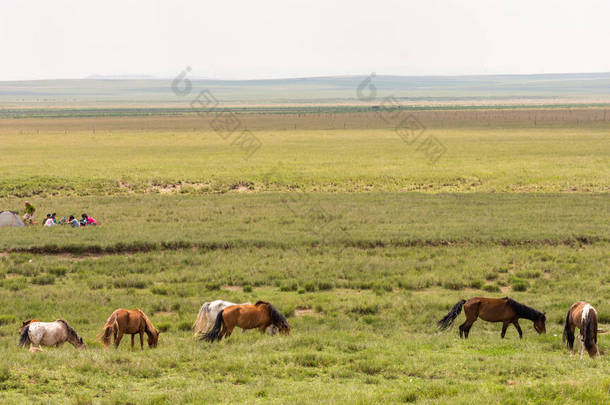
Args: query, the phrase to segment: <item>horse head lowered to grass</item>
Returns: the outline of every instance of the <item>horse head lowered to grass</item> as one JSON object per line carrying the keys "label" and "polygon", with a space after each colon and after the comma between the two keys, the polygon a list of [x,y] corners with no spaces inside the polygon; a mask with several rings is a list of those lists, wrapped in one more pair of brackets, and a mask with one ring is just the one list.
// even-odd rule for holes
{"label": "horse head lowered to grass", "polygon": [[210,342],[219,341],[224,337],[229,337],[236,326],[245,329],[252,329],[257,328],[262,334],[271,325],[275,326],[280,334],[289,334],[290,327],[286,319],[274,306],[267,302],[259,301],[255,305],[248,304],[236,305],[230,306],[220,311],[213,327],[210,331],[202,335],[202,339]]}
{"label": "horse head lowered to grass", "polygon": [[153,348],[157,346],[160,332],[154,326],[147,316],[140,309],[130,310],[119,308],[112,313],[108,319],[99,337],[103,345],[106,347],[110,344],[111,337],[114,337],[114,345],[117,349],[124,334],[131,334],[131,347],[133,350],[134,344],[134,338],[135,334],[139,334],[141,349],[143,351],[143,335],[146,334],[149,347]]}
{"label": "horse head lowered to grass", "polygon": [[528,319],[534,322],[534,328],[539,333],[546,333],[546,329],[545,324],[546,318],[545,314],[518,302],[508,297],[500,298],[488,298],[477,297],[466,300],[461,300],[453,306],[449,313],[438,322],[438,326],[442,331],[452,326],[455,320],[459,315],[463,307],[466,317],[466,321],[459,327],[460,337],[468,338],[469,332],[473,323],[479,318],[489,322],[503,322],[501,337],[504,338],[508,326],[512,323],[518,331],[520,339],[522,336],[522,331],[518,322],[520,318]]}
{"label": "horse head lowered to grass", "polygon": [[[200,308],[195,322],[193,326],[195,336],[209,332],[215,324],[218,314],[224,309],[230,306],[239,305],[249,305],[252,303],[248,302],[241,304],[237,304],[232,302],[221,300],[216,300],[209,302],[205,302]],[[267,334],[272,335],[277,334],[277,326],[271,325],[266,328]]]}
{"label": "horse head lowered to grass", "polygon": [[53,322],[42,322],[33,320],[22,326],[20,336],[19,346],[23,346],[30,343],[30,352],[43,351],[41,346],[59,346],[67,341],[73,345],[76,349],[85,349],[86,345],[83,340],[69,324],[64,319],[60,319]]}
{"label": "horse head lowered to grass", "polygon": [[563,340],[567,342],[567,347],[572,355],[574,354],[575,328],[579,328],[578,342],[580,355],[582,358],[585,348],[591,358],[596,357],[600,355],[597,345],[597,327],[598,329],[597,312],[593,306],[586,302],[579,301],[574,303],[570,308],[567,313],[564,327]]}

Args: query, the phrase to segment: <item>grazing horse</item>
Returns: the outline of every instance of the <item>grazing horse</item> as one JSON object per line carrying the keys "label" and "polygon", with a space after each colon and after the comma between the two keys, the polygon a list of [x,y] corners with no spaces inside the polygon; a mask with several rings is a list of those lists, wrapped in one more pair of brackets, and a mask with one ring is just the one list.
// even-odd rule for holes
{"label": "grazing horse", "polygon": [[58,347],[67,341],[73,345],[76,349],[85,349],[86,345],[73,328],[62,318],[53,322],[42,322],[38,321],[27,324],[23,327],[20,335],[19,346],[23,346],[29,343],[30,347],[29,351],[33,353],[37,351],[43,351],[40,345],[49,346],[54,346]]}
{"label": "grazing horse", "polygon": [[24,328],[28,325],[35,322],[40,322],[40,320],[36,319],[31,319],[23,321],[21,326],[19,330],[19,334],[21,334],[22,333]]}
{"label": "grazing horse", "polygon": [[576,327],[580,329],[578,337],[579,353],[582,358],[585,348],[591,358],[599,356],[597,344],[597,312],[591,305],[585,302],[575,302],[570,308],[567,313],[566,318],[563,335],[563,341],[567,341],[567,346],[572,356],[574,353],[574,342],[575,338],[574,333]]}
{"label": "grazing horse", "polygon": [[134,349],[134,338],[135,334],[139,334],[141,349],[143,351],[143,336],[146,332],[149,347],[152,348],[156,347],[158,342],[159,332],[148,318],[140,309],[130,310],[119,308],[112,313],[108,319],[99,337],[102,343],[105,347],[109,346],[112,334],[114,337],[114,345],[117,349],[124,334],[131,334],[131,348]]}
{"label": "grazing horse", "polygon": [[[201,333],[205,333],[210,331],[214,324],[220,311],[230,306],[237,305],[249,305],[252,303],[236,304],[228,301],[218,300],[210,302],[205,302],[201,307],[193,327],[195,337]],[[266,331],[269,335],[273,335],[277,333],[277,327],[271,325],[267,327]]]}
{"label": "grazing horse", "polygon": [[468,338],[470,328],[478,317],[489,322],[503,322],[501,337],[504,338],[508,326],[512,323],[518,331],[520,339],[522,336],[522,331],[519,325],[518,320],[522,318],[533,320],[535,329],[539,334],[546,333],[545,323],[546,319],[545,314],[527,306],[517,302],[508,297],[500,298],[488,298],[476,297],[468,300],[461,300],[453,306],[449,313],[438,322],[438,325],[441,330],[445,330],[451,327],[463,308],[466,316],[466,321],[459,327],[460,337]]}
{"label": "grazing horse", "polygon": [[202,335],[201,339],[211,342],[216,340],[220,341],[223,337],[229,337],[236,325],[243,329],[251,329],[258,328],[262,334],[268,326],[273,325],[277,327],[279,333],[286,334],[290,333],[290,327],[285,317],[273,306],[269,303],[262,301],[258,301],[255,305],[247,304],[230,306],[220,311],[217,317],[213,328],[208,332]]}

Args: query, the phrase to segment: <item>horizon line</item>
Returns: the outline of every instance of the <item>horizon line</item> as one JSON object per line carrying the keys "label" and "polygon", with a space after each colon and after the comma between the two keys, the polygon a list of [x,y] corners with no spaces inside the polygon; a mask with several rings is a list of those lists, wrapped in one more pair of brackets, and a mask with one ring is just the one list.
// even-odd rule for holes
{"label": "horizon line", "polygon": [[[320,79],[331,79],[368,77],[373,74],[377,77],[416,78],[452,78],[485,77],[514,76],[514,77],[535,76],[583,75],[609,75],[610,71],[593,71],[589,72],[560,72],[538,73],[494,73],[472,74],[407,75],[389,74],[381,74],[374,72],[366,74],[324,75],[259,78],[254,79],[224,78],[214,78],[199,76],[189,77],[189,80],[202,81],[231,82],[245,82],[268,81]],[[93,74],[88,76],[77,78],[73,77],[57,78],[27,79],[14,79],[0,80],[0,83],[13,82],[30,82],[53,81],[68,81],[91,80],[111,81],[142,80],[173,80],[175,77],[169,77],[141,74],[133,74],[103,75]]]}

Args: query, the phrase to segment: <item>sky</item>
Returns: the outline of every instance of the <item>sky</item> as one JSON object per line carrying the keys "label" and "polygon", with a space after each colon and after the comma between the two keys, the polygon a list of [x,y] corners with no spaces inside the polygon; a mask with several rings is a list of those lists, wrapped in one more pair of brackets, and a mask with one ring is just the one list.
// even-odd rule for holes
{"label": "sky", "polygon": [[248,79],[377,74],[406,75],[447,75],[609,72],[610,1],[604,0],[465,0],[375,1],[341,0],[197,1],[175,0],[170,1],[108,0],[101,1],[28,0],[0,2],[0,80],[20,80],[66,78],[82,78],[92,75],[147,75],[166,78],[175,76],[188,66],[193,76],[220,79]]}

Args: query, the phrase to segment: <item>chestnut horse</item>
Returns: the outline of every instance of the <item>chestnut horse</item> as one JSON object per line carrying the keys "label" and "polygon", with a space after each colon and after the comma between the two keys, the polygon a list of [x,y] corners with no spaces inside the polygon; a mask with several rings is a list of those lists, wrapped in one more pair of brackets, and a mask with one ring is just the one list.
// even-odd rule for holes
{"label": "chestnut horse", "polygon": [[[242,304],[238,304],[222,300],[216,300],[209,302],[205,302],[201,307],[193,327],[194,331],[194,337],[210,331],[215,323],[218,313],[229,306],[251,304],[250,301]],[[277,329],[274,325],[270,325],[266,330],[269,335],[273,335],[277,333]]]}
{"label": "chestnut horse", "polygon": [[201,339],[211,342],[216,340],[220,341],[223,337],[229,337],[236,326],[245,329],[252,329],[257,328],[263,334],[268,326],[273,325],[277,327],[280,334],[289,334],[290,327],[285,317],[273,306],[269,303],[262,301],[258,301],[255,305],[247,304],[230,306],[222,310],[218,313],[214,327],[208,332],[202,335]]}
{"label": "chestnut horse", "polygon": [[23,346],[29,343],[30,347],[29,351],[33,353],[37,351],[43,351],[41,346],[54,346],[58,347],[67,341],[73,345],[76,349],[85,349],[86,345],[73,328],[62,318],[53,322],[30,322],[23,327],[20,335],[19,346]]}
{"label": "chestnut horse", "polygon": [[546,333],[545,323],[546,319],[545,314],[527,306],[517,302],[508,297],[500,298],[488,298],[477,297],[467,300],[461,300],[453,306],[449,313],[438,322],[438,325],[441,330],[445,330],[451,327],[463,308],[466,316],[466,321],[459,327],[460,337],[468,338],[469,332],[472,325],[479,317],[484,320],[490,322],[503,322],[501,337],[504,338],[508,326],[512,323],[518,331],[520,339],[522,336],[522,331],[518,322],[520,318],[528,319],[534,322],[534,328],[539,334]]}
{"label": "chestnut horse", "polygon": [[579,354],[582,358],[585,348],[591,358],[599,356],[597,344],[597,312],[591,305],[585,302],[576,302],[570,308],[567,314],[563,334],[563,341],[567,341],[567,346],[572,356],[574,353],[574,345],[575,335],[574,337],[575,328],[578,327],[580,331],[578,337]]}
{"label": "chestnut horse", "polygon": [[139,333],[141,349],[143,351],[143,334],[146,333],[149,347],[153,348],[157,346],[158,340],[159,332],[148,318],[140,309],[130,310],[119,308],[112,313],[108,319],[99,337],[105,347],[109,346],[112,334],[114,337],[114,345],[117,349],[124,334],[131,334],[131,348],[134,349],[134,335]]}

